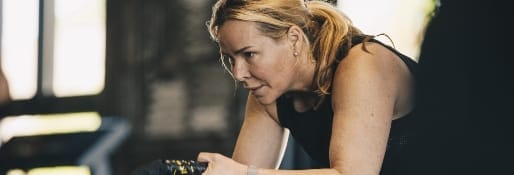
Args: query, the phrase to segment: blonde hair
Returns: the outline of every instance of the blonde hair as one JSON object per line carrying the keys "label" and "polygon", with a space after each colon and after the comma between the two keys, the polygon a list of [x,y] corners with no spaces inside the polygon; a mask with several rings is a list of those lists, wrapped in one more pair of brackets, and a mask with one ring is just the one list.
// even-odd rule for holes
{"label": "blonde hair", "polygon": [[[334,70],[333,63],[340,58],[336,58],[338,50],[342,48],[347,49],[351,48],[351,37],[357,35],[362,35],[361,31],[352,25],[351,20],[336,8],[327,2],[319,1],[287,0],[220,0],[213,6],[211,19],[207,22],[209,31],[213,40],[218,41],[218,29],[228,20],[238,20],[255,22],[259,31],[271,38],[278,39],[284,36],[291,26],[297,25],[303,30],[311,48],[312,57],[316,62],[316,70],[313,82],[316,88],[315,91],[321,96],[329,94]],[[222,58],[222,64],[228,70]]]}

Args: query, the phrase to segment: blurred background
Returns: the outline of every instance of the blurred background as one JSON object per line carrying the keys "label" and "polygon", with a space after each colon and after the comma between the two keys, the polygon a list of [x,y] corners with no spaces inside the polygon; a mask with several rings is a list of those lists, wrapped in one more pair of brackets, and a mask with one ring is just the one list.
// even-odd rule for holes
{"label": "blurred background", "polygon": [[[210,40],[205,23],[209,17],[214,0],[0,0],[0,61],[3,74],[0,79],[0,119],[0,174],[18,175],[67,174],[121,175],[128,174],[137,167],[159,158],[180,159],[195,159],[199,151],[218,152],[230,157],[242,120],[246,92],[242,89],[236,89],[230,76],[220,65],[217,44]],[[365,32],[374,35],[385,33],[389,35],[393,42],[382,36],[378,39],[417,59],[425,28],[437,4],[434,0],[332,0],[342,10]],[[294,145],[294,141],[291,137],[282,168],[299,168],[313,166],[300,148]]]}

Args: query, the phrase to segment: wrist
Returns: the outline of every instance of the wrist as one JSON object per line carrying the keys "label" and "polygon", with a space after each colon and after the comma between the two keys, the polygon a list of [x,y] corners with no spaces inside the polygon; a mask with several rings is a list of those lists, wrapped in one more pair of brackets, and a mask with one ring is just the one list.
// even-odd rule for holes
{"label": "wrist", "polygon": [[252,165],[248,165],[247,170],[247,175],[258,175],[258,171],[257,167],[256,167]]}

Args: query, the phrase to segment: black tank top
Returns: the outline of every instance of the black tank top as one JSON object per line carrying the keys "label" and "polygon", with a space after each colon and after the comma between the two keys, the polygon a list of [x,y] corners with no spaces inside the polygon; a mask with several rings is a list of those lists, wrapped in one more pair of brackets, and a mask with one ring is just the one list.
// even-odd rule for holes
{"label": "black tank top", "polygon": [[[289,129],[296,142],[301,145],[310,157],[318,163],[321,168],[327,168],[330,166],[329,161],[329,146],[332,128],[333,112],[331,102],[331,96],[329,93],[316,111],[312,109],[300,113],[296,111],[293,105],[293,99],[282,95],[277,100],[277,109],[279,120],[282,126]],[[413,116],[411,112],[405,116],[392,121],[389,139],[387,144],[387,148],[381,171],[381,175],[390,174],[394,174],[395,170],[395,164],[400,164],[402,153],[410,140],[415,135],[411,125]],[[376,42],[387,48],[399,56],[402,61],[406,64],[412,74],[415,75],[416,62],[392,48],[372,38],[369,42]],[[364,41],[364,37],[352,37],[352,47]],[[348,50],[344,46],[340,50],[337,58],[342,58],[347,55]],[[338,63],[334,63],[336,67]]]}

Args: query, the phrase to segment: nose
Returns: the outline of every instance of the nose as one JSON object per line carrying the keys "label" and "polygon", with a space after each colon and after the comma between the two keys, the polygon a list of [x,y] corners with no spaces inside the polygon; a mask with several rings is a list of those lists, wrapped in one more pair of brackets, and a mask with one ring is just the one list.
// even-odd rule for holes
{"label": "nose", "polygon": [[244,84],[246,80],[247,80],[251,77],[250,73],[248,69],[248,65],[244,62],[242,61],[235,61],[233,67],[233,76],[235,80]]}

